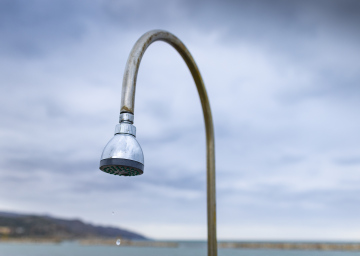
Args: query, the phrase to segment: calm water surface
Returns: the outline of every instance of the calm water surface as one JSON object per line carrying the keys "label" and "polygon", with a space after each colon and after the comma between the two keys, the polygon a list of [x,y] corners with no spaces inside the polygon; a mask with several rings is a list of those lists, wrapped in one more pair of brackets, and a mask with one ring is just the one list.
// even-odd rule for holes
{"label": "calm water surface", "polygon": [[[181,243],[178,248],[167,248],[145,247],[113,246],[94,246],[80,245],[76,243],[46,244],[36,244],[4,243],[0,243],[0,256],[101,256],[119,256],[119,255],[134,256],[207,256],[205,243]],[[219,249],[218,254],[220,256],[306,256],[351,256],[360,255],[360,252],[335,251],[285,250],[250,249]]]}

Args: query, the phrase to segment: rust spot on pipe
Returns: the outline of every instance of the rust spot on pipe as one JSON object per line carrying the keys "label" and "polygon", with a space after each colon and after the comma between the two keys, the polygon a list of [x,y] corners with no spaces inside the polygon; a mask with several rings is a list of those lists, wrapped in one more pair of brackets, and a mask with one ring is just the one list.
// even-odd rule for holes
{"label": "rust spot on pipe", "polygon": [[128,108],[125,106],[124,105],[121,109],[120,113],[129,113],[134,114],[133,111],[132,111]]}

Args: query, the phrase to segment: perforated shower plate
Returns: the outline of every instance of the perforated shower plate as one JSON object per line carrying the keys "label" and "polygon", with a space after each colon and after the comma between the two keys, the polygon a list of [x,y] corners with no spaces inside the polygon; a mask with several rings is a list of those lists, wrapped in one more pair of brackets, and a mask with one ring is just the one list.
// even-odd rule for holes
{"label": "perforated shower plate", "polygon": [[127,159],[111,158],[107,158],[109,159],[104,159],[100,161],[100,170],[110,174],[124,176],[134,176],[143,174],[143,170],[144,166],[143,164],[136,161],[131,160]]}

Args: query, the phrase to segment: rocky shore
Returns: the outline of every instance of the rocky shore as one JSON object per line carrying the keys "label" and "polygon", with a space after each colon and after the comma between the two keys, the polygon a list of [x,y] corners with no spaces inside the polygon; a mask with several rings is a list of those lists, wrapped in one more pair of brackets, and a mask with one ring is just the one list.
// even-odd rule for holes
{"label": "rocky shore", "polygon": [[52,243],[50,244],[58,243],[56,244],[64,242],[64,240],[59,238],[32,238],[28,237],[16,238],[0,237],[0,243]]}
{"label": "rocky shore", "polygon": [[[319,243],[315,242],[219,242],[217,247],[223,249],[227,248],[238,249],[255,249],[300,250],[316,250],[339,251],[360,251],[360,243],[329,243],[323,242]],[[121,239],[121,246],[150,247],[170,247],[175,248],[181,246],[187,246],[182,242],[175,242],[144,240],[133,240]],[[0,238],[0,242],[13,243],[60,243],[68,240],[49,238]],[[75,241],[84,246],[96,245],[117,246],[116,241],[118,239],[110,238],[86,238],[84,239],[70,240]]]}
{"label": "rocky shore", "polygon": [[301,242],[243,242],[220,242],[218,245],[219,248],[230,248],[253,249],[275,249],[298,250],[315,250],[348,251],[360,251],[360,243],[323,243]]}
{"label": "rocky shore", "polygon": [[[360,243],[329,243],[295,242],[218,242],[218,248],[247,249],[272,249],[295,250],[317,250],[340,251],[360,251]],[[179,247],[180,242],[172,242],[150,241],[143,241],[121,240],[121,246],[130,246],[153,247]],[[105,245],[116,246],[115,239],[84,239],[78,241],[84,245]]]}
{"label": "rocky shore", "polygon": [[[126,246],[147,247],[177,247],[180,245],[176,242],[171,242],[155,241],[145,240],[147,241],[141,240],[129,240],[121,239],[121,246]],[[107,239],[109,238],[103,239],[99,238],[97,239],[84,239],[78,240],[79,243],[83,245],[105,245],[116,246],[116,239]]]}

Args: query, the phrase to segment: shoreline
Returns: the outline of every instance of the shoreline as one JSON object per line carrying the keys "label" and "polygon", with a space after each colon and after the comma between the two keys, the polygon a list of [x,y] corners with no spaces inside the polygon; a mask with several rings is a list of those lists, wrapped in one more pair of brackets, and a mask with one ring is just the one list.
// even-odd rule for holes
{"label": "shoreline", "polygon": [[[218,249],[263,249],[286,250],[310,250],[333,251],[360,251],[360,242],[218,242]],[[40,243],[49,244],[60,244],[64,242],[74,242],[84,246],[100,245],[111,246],[116,246],[116,238],[95,238],[75,239],[45,238],[0,238],[0,243],[31,243],[42,244]],[[178,241],[162,241],[140,240],[131,240],[121,239],[121,246],[142,247],[153,247],[174,248],[186,246],[186,242]],[[190,245],[191,241],[188,246],[194,247],[194,244]]]}
{"label": "shoreline", "polygon": [[333,251],[360,251],[360,243],[332,242],[220,242],[218,244],[218,248],[224,248],[255,249],[268,249],[289,250],[310,250]]}

